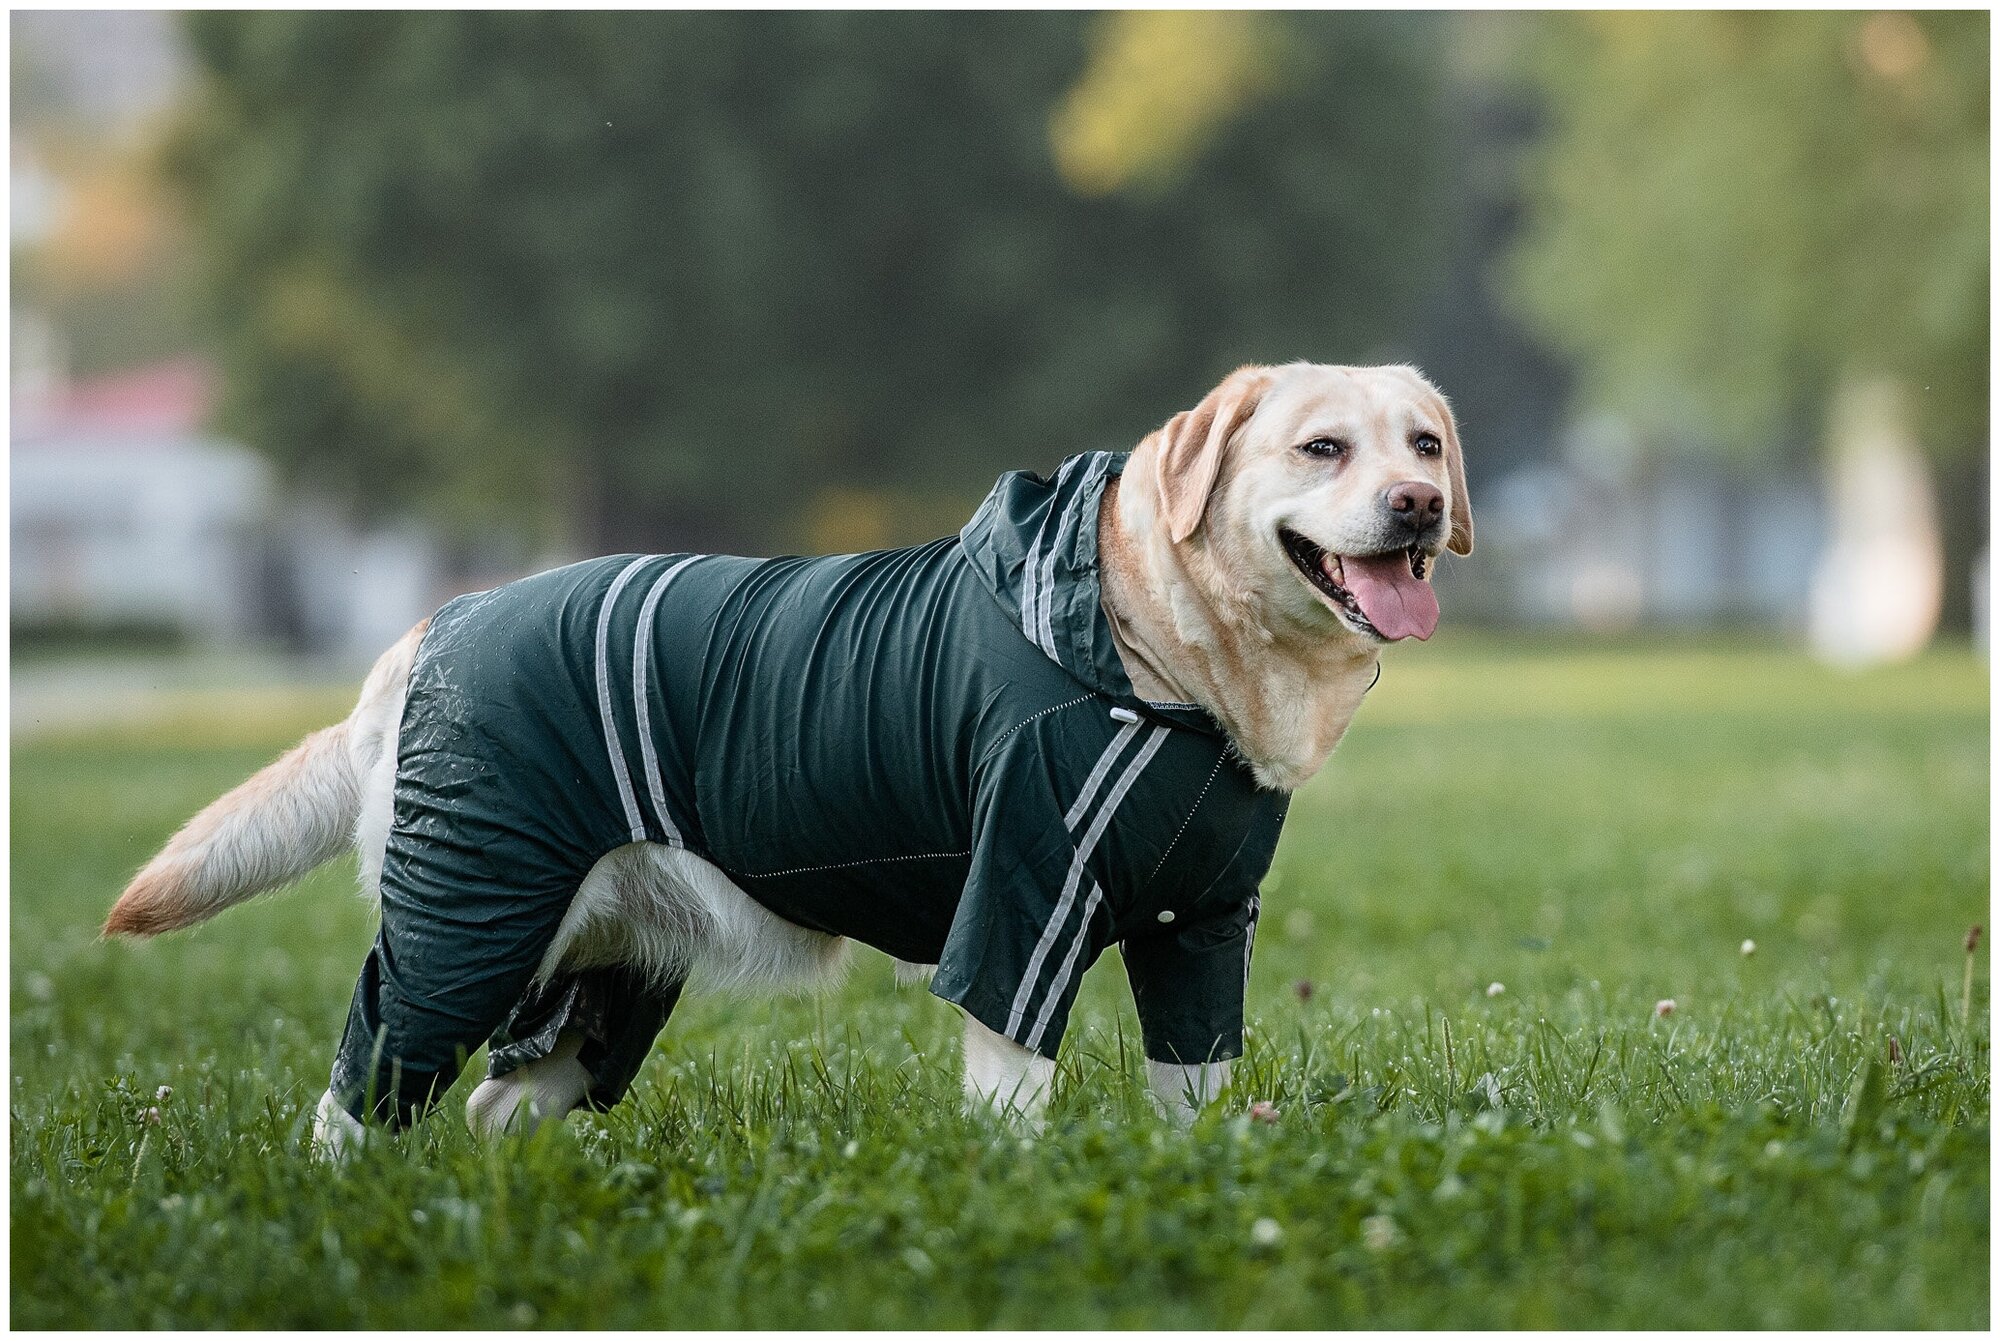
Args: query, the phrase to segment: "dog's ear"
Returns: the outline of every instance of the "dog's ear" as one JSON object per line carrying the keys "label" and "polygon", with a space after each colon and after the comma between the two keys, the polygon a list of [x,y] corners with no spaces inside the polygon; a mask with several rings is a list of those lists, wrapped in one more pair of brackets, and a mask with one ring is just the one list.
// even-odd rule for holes
{"label": "dog's ear", "polygon": [[1229,438],[1249,418],[1272,379],[1269,369],[1253,365],[1237,369],[1192,409],[1175,415],[1156,435],[1154,458],[1160,500],[1170,539],[1179,544],[1197,531],[1215,483]]}
{"label": "dog's ear", "polygon": [[1446,469],[1451,493],[1451,530],[1447,545],[1451,552],[1463,556],[1472,554],[1474,542],[1473,519],[1461,445],[1456,423],[1449,407],[1440,396],[1443,412]]}

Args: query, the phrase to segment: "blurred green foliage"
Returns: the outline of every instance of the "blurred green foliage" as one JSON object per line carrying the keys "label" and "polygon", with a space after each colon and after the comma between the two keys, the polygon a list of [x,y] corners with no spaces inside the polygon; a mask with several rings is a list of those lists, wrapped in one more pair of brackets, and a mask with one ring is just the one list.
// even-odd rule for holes
{"label": "blurred green foliage", "polygon": [[1528,220],[1511,269],[1515,292],[1543,335],[1575,361],[1585,396],[1651,427],[1702,431],[1717,445],[1764,454],[1801,424],[1819,425],[1834,386],[1844,378],[1890,375],[1909,385],[1926,448],[1943,458],[1985,455],[1988,356],[1989,20],[1985,13],[1876,13],[1598,13],[1543,16],[1528,63],[1551,122],[1528,161]]}
{"label": "blurred green foliage", "polygon": [[[821,484],[975,497],[998,470],[1133,441],[1239,362],[1305,357],[1357,362],[1407,326],[1435,266],[1445,140],[1437,121],[1442,21],[1421,16],[1316,14],[1125,18],[1062,13],[232,13],[190,16],[201,86],[172,158],[197,224],[236,429],[314,484],[373,509],[417,508],[467,529],[526,526],[582,550],[781,542],[797,535]],[[1201,105],[1162,123],[1136,59]],[[1120,160],[1132,124],[1149,132]]]}

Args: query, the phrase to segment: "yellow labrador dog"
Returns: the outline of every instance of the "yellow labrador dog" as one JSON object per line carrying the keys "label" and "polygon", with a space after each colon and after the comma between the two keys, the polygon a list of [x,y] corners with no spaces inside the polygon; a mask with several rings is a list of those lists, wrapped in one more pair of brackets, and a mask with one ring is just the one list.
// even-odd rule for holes
{"label": "yellow labrador dog", "polygon": [[1258,903],[1287,796],[1322,768],[1373,681],[1385,642],[1431,636],[1440,614],[1429,580],[1441,551],[1470,554],[1474,532],[1458,435],[1446,399],[1413,368],[1294,364],[1240,369],[1129,453],[1073,457],[1054,478],[1006,476],[960,537],[909,550],[801,561],[666,555],[595,561],[452,602],[382,657],[353,712],[200,813],[132,880],[105,930],[144,936],[185,926],[294,879],[352,844],[384,915],[315,1130],[335,1150],[373,1122],[413,1121],[489,1033],[497,1062],[467,1104],[475,1131],[515,1129],[620,1095],[684,984],[792,989],[830,980],[849,938],[884,948],[964,1011],[966,1097],[1039,1118],[1077,979],[1100,951],[1121,949],[1145,1029],[1150,1082],[1165,1109],[1184,1118],[1227,1086]]}

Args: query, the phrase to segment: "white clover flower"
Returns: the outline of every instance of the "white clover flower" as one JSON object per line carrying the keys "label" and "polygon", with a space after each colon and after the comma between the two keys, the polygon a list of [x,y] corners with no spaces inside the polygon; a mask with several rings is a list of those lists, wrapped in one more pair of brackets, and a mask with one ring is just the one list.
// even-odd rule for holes
{"label": "white clover flower", "polygon": [[1673,998],[1659,1000],[1654,1007],[1654,1014],[1656,1018],[1662,1018],[1672,1014],[1677,1008],[1677,1004]]}
{"label": "white clover flower", "polygon": [[1747,958],[1753,956],[1756,952],[1757,947],[1754,940],[1746,938],[1742,942],[1740,948],[1741,955]]}
{"label": "white clover flower", "polygon": [[1401,1239],[1401,1232],[1392,1217],[1386,1214],[1379,1214],[1363,1218],[1361,1225],[1363,1243],[1371,1252],[1382,1252],[1392,1247]]}
{"label": "white clover flower", "polygon": [[1283,1237],[1283,1227],[1274,1219],[1264,1216],[1254,1222],[1250,1230],[1250,1236],[1252,1243],[1260,1247],[1269,1247],[1278,1243]]}
{"label": "white clover flower", "polygon": [[1489,998],[1495,998],[1503,994],[1506,989],[1503,983],[1496,981],[1487,986],[1485,995]]}

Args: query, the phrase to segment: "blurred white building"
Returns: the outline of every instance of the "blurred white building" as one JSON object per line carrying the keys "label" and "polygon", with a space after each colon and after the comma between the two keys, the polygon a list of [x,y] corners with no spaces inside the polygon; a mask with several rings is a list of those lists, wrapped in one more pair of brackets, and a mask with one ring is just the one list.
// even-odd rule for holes
{"label": "blurred white building", "polygon": [[372,656],[435,605],[437,556],[425,536],[404,532],[360,533],[328,510],[290,502],[280,494],[270,464],[246,447],[202,430],[210,400],[210,376],[201,363],[185,359],[100,380],[68,383],[56,377],[16,378],[11,452],[11,609],[15,627],[42,625],[84,630],[115,628],[159,630],[210,643],[284,642],[296,648],[345,656]]}
{"label": "blurred white building", "polygon": [[200,433],[195,427],[206,394],[197,369],[184,365],[52,392],[17,405],[12,443],[12,611],[17,623],[164,625],[203,639],[242,640],[258,632],[257,594],[263,522],[274,506],[269,467],[244,448]]}
{"label": "blurred white building", "polygon": [[1828,521],[1822,485],[1810,467],[1732,465],[1695,453],[1648,461],[1633,444],[1626,451],[1615,423],[1580,424],[1562,460],[1519,467],[1488,485],[1476,500],[1480,557],[1466,577],[1472,604],[1491,618],[1616,632],[1640,626],[1756,625],[1802,634],[1807,626],[1816,566],[1825,544]]}

